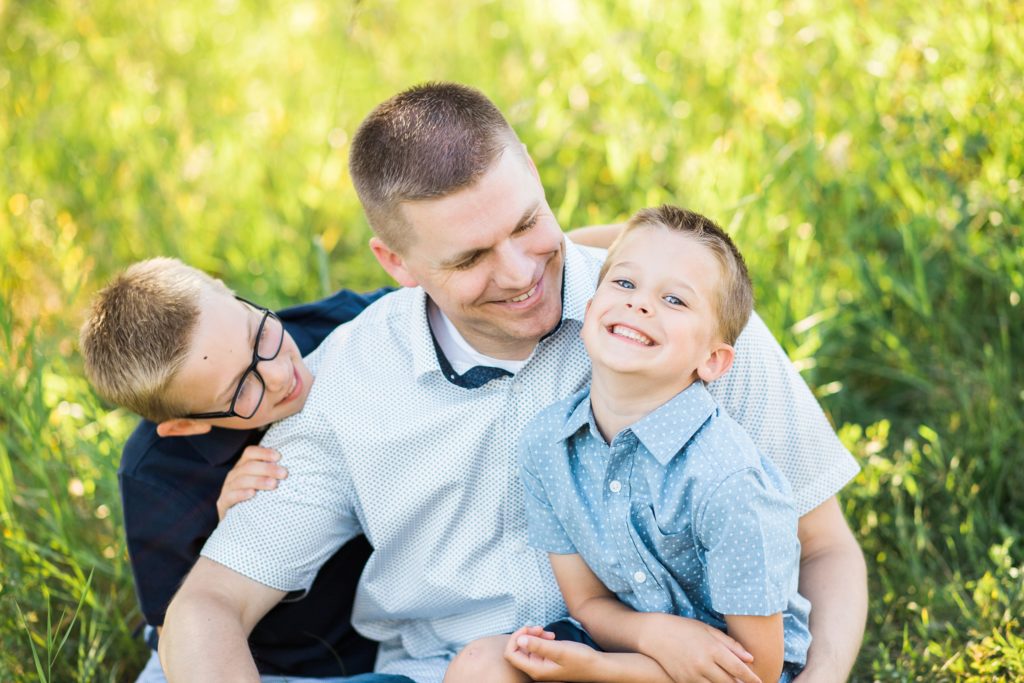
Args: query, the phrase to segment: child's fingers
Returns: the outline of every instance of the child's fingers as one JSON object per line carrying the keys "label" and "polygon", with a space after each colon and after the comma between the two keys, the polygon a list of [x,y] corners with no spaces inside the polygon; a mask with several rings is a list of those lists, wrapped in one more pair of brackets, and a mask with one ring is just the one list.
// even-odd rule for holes
{"label": "child's fingers", "polygon": [[250,475],[246,474],[237,477],[232,480],[228,486],[225,486],[224,492],[239,490],[272,490],[276,488],[279,482],[278,478],[271,476]]}
{"label": "child's fingers", "polygon": [[241,462],[236,465],[227,476],[225,480],[226,484],[231,483],[232,486],[235,480],[248,476],[255,477],[262,477],[278,479],[283,479],[287,477],[288,473],[287,469],[279,465],[270,462],[256,461],[250,461],[243,463]]}
{"label": "child's fingers", "polygon": [[563,653],[561,643],[553,639],[553,633],[552,638],[540,637],[528,635],[520,636],[517,640],[518,650],[535,658],[554,661],[559,661]]}
{"label": "child's fingers", "polygon": [[525,632],[525,634],[536,637],[548,639],[552,639],[556,636],[553,632],[547,631],[542,627],[538,626],[527,626],[519,630],[521,632]]}
{"label": "child's fingers", "polygon": [[222,520],[229,509],[238,503],[251,498],[255,493],[255,489],[232,489],[223,491],[216,504],[218,514],[218,518]]}
{"label": "child's fingers", "polygon": [[280,459],[280,455],[276,450],[256,445],[247,446],[240,458],[239,463],[247,461],[257,461],[276,462]]}
{"label": "child's fingers", "polygon": [[[505,660],[514,667],[532,678],[535,678],[535,672],[529,655],[519,650],[514,648],[505,650]],[[510,639],[510,643],[515,641]]]}
{"label": "child's fingers", "polygon": [[731,637],[717,629],[709,628],[713,635],[721,642],[732,652],[743,661],[748,663],[753,661],[753,655],[749,652],[737,641]]}

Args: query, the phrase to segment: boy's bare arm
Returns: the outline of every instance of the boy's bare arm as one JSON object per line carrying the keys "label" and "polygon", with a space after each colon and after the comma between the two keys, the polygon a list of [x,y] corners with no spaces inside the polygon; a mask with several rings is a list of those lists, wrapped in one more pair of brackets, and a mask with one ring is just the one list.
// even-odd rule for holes
{"label": "boy's bare arm", "polygon": [[734,639],[712,627],[695,620],[659,613],[639,613],[624,604],[603,585],[578,554],[568,555],[549,554],[553,569],[570,612],[604,649],[617,652],[637,653],[651,658],[672,681],[735,679],[747,683],[758,683],[759,679],[747,665],[752,657]]}
{"label": "boy's bare arm", "polygon": [[768,616],[725,615],[725,618],[730,635],[742,644],[754,657],[751,667],[762,681],[778,681],[784,665],[784,631],[782,613]]}
{"label": "boy's bare arm", "polygon": [[567,233],[568,237],[576,244],[584,246],[594,247],[608,249],[610,246],[620,234],[626,224],[614,224],[582,227],[571,230]]}
{"label": "boy's bare arm", "polygon": [[836,497],[832,497],[799,519],[798,531],[801,548],[799,591],[812,605],[809,624],[812,638],[805,669],[796,679],[796,683],[822,683],[846,680],[856,659],[863,638],[868,602],[866,568],[863,555],[844,518]]}

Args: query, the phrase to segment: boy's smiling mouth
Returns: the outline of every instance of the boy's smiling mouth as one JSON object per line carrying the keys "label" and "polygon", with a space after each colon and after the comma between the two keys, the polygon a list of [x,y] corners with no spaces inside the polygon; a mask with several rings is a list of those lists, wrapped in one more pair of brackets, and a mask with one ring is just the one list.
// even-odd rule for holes
{"label": "boy's smiling mouth", "polygon": [[609,333],[615,336],[621,337],[644,346],[653,346],[654,342],[649,337],[635,329],[621,324],[616,324],[607,328]]}

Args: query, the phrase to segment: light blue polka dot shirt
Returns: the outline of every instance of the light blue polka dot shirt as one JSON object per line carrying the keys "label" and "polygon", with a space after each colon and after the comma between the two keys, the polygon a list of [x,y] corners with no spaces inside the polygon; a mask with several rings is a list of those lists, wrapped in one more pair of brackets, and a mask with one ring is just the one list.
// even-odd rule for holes
{"label": "light blue polka dot shirt", "polygon": [[609,446],[599,433],[591,411],[589,388],[542,411],[524,431],[520,452],[530,545],[555,554],[578,553],[604,584],[625,603],[638,611],[668,613],[699,620],[726,631],[725,615],[768,615],[783,612],[786,662],[804,665],[810,640],[808,625],[809,602],[797,592],[800,547],[797,537],[797,515],[791,501],[789,486],[769,460],[761,455],[744,430],[720,409],[702,383],[696,382],[667,403],[616,435]]}

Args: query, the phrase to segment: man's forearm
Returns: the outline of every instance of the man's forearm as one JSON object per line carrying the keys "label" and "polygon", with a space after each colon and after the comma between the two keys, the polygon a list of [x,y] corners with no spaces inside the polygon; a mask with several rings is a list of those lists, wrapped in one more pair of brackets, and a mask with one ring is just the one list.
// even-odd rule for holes
{"label": "man's forearm", "polygon": [[164,672],[169,683],[190,683],[204,681],[259,682],[260,678],[248,647],[247,633],[240,620],[225,603],[214,597],[178,596],[168,609],[162,634],[160,638],[159,653]]}
{"label": "man's forearm", "polygon": [[170,683],[259,682],[260,678],[248,647],[248,635],[263,616],[284,597],[285,593],[258,583],[226,567],[201,556],[168,608],[160,639],[159,654],[166,677]]}
{"label": "man's forearm", "polygon": [[798,683],[821,683],[846,680],[856,660],[863,638],[868,602],[866,567],[860,548],[843,520],[837,503],[833,499],[824,505],[832,506],[823,511],[833,518],[838,514],[839,528],[834,518],[828,544],[823,547],[811,547],[801,560],[799,587],[800,593],[811,602],[810,625],[812,640],[804,673],[797,679]]}

